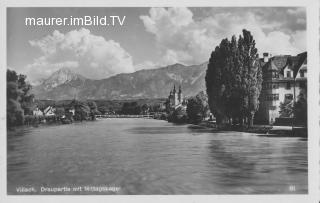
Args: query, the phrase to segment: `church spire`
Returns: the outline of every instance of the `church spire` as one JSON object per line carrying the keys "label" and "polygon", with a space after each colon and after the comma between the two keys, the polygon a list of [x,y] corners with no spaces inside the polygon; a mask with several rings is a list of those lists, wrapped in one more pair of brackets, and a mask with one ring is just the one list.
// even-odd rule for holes
{"label": "church spire", "polygon": [[174,84],[173,93],[176,93],[175,85]]}

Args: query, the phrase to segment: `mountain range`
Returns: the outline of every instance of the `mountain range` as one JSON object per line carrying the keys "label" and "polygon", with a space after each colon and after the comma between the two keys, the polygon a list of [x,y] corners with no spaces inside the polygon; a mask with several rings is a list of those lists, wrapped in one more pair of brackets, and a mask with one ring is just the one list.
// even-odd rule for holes
{"label": "mountain range", "polygon": [[35,96],[36,99],[40,99],[63,100],[76,98],[77,99],[110,100],[141,99],[166,98],[175,84],[177,89],[181,85],[183,95],[187,97],[196,95],[199,92],[205,90],[205,75],[207,67],[207,62],[202,64],[187,66],[180,64],[176,64],[156,69],[152,69],[142,70],[131,73],[123,73],[104,79],[97,80],[85,78],[85,77],[72,71],[67,68],[63,68],[55,72],[49,77],[33,88],[32,92]]}

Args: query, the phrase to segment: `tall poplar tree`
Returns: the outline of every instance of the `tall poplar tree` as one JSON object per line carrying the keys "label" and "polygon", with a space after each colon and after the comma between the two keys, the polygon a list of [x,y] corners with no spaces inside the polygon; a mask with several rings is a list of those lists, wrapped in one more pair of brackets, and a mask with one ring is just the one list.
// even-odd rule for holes
{"label": "tall poplar tree", "polygon": [[217,124],[232,123],[230,122],[243,124],[244,120],[249,126],[253,125],[254,115],[259,106],[259,101],[258,99],[261,91],[262,77],[262,71],[253,37],[249,31],[243,30],[242,36],[240,35],[238,41],[234,35],[231,40],[225,39],[221,41],[220,45],[215,48],[210,57],[208,67],[205,78],[209,105],[211,111],[217,119]]}
{"label": "tall poplar tree", "polygon": [[228,39],[223,39],[219,45],[215,49],[211,54],[205,78],[208,98],[208,103],[211,111],[215,116],[218,124],[222,124],[227,122],[229,112],[227,108],[226,102],[228,99],[228,89],[227,78],[228,76],[227,71],[227,67],[228,58],[230,53],[228,49],[229,49],[229,43]]}
{"label": "tall poplar tree", "polygon": [[243,95],[243,100],[242,98],[243,103],[242,107],[243,111],[242,114],[247,120],[249,125],[251,126],[253,125],[254,115],[257,110],[258,110],[259,106],[259,98],[262,86],[262,70],[261,65],[259,61],[258,52],[257,48],[255,46],[255,41],[253,37],[249,31],[243,29],[243,37],[239,36],[238,44],[238,48],[240,53],[240,62],[242,69],[242,76],[243,82],[241,87]]}

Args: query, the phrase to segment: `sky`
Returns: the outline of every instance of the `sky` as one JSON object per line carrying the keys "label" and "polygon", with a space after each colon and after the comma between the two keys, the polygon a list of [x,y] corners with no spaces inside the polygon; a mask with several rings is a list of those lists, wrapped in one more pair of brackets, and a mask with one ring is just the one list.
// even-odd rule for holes
{"label": "sky", "polygon": [[[244,28],[249,30],[255,39],[259,54],[266,52],[276,55],[296,55],[306,50],[306,8],[282,7],[198,7],[189,8],[181,7],[173,8],[124,7],[120,8],[7,8],[7,64],[9,68],[26,75],[30,82],[34,83],[48,77],[54,72],[61,68],[70,68],[75,72],[92,79],[99,79],[106,78],[119,73],[128,73],[144,69],[157,68],[176,63],[188,65],[198,64],[208,61],[211,53],[223,38],[230,38],[234,35],[239,36]],[[43,18],[56,17],[81,17],[86,16],[126,16],[123,25],[107,26],[79,26],[63,25],[41,26],[25,26],[25,17]]]}

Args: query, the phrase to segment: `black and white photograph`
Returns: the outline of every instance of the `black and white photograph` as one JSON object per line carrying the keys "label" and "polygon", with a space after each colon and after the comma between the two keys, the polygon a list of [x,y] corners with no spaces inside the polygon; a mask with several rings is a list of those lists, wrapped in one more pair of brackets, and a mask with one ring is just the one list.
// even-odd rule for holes
{"label": "black and white photograph", "polygon": [[133,6],[105,7],[6,7],[6,16],[6,196],[71,195],[306,195],[310,194],[309,144],[310,132],[308,128],[308,94],[310,70],[307,40],[307,7],[286,5],[288,6],[240,7],[198,6],[142,7]]}

